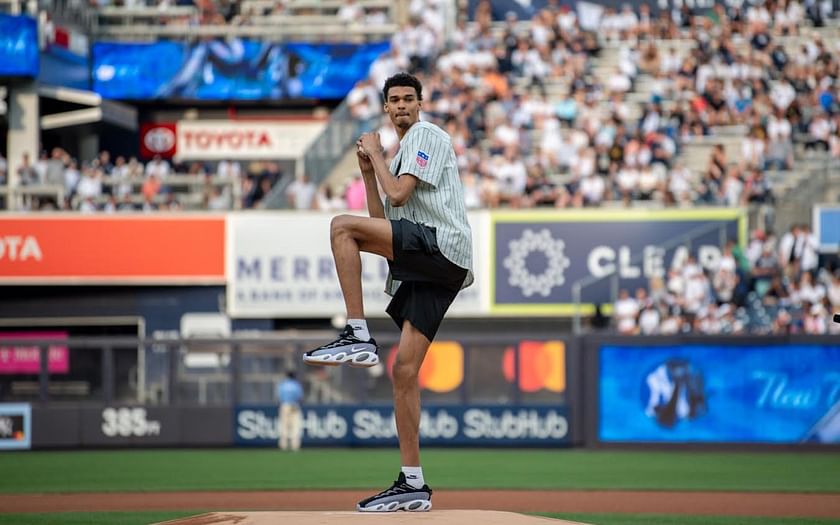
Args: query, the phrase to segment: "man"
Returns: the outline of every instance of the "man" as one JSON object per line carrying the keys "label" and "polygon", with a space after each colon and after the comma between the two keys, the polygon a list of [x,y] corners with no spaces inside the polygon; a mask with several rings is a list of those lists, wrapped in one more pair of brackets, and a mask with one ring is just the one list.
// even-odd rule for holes
{"label": "man", "polygon": [[[348,324],[337,340],[304,354],[304,362],[317,365],[336,365],[345,362],[353,366],[373,366],[379,362],[378,348],[367,327],[362,302],[360,251],[378,254],[388,259],[390,271],[385,291],[394,297],[386,310],[402,331],[397,358],[392,370],[395,414],[402,464],[398,478],[390,488],[359,503],[356,510],[369,512],[426,511],[431,508],[431,489],[425,484],[419,457],[420,397],[418,375],[427,351],[447,310],[459,291],[473,282],[471,237],[455,155],[449,135],[435,125],[419,121],[423,88],[416,78],[407,74],[397,74],[386,80],[383,90],[385,109],[400,138],[400,148],[388,168],[377,132],[364,134],[357,144],[357,157],[366,188],[370,218],[342,215],[334,218],[331,225],[331,244],[347,311]],[[384,207],[378,192],[377,181],[386,195]]]}
{"label": "man", "polygon": [[303,397],[303,389],[294,372],[289,370],[286,375],[286,379],[279,383],[277,389],[277,395],[280,406],[278,422],[278,447],[284,450],[296,451],[300,449],[302,429],[302,417],[300,404]]}

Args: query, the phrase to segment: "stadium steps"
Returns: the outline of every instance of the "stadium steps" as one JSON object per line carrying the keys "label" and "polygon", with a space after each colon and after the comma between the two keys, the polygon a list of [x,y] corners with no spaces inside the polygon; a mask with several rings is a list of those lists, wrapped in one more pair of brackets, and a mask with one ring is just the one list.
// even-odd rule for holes
{"label": "stadium steps", "polygon": [[332,170],[322,183],[329,185],[335,194],[342,195],[347,184],[358,174],[360,174],[356,156],[356,150],[355,145],[350,147],[335,165]]}

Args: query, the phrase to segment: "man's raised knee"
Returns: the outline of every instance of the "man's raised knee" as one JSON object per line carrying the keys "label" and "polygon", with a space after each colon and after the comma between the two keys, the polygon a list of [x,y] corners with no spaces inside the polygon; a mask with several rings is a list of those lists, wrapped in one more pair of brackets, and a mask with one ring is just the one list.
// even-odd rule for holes
{"label": "man's raised knee", "polygon": [[345,214],[339,215],[332,218],[330,228],[331,240],[335,240],[336,237],[349,233],[353,216]]}

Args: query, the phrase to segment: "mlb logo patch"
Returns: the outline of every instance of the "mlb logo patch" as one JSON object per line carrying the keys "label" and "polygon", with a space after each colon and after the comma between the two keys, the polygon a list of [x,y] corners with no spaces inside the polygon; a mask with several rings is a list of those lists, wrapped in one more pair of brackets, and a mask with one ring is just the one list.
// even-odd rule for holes
{"label": "mlb logo patch", "polygon": [[426,153],[421,150],[422,151],[418,151],[416,159],[416,163],[422,168],[426,168],[429,158],[429,157]]}

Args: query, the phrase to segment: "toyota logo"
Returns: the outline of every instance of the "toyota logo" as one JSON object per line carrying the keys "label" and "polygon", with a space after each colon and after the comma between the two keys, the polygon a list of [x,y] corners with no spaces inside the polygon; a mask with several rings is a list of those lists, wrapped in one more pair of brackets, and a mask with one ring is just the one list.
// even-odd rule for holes
{"label": "toyota logo", "polygon": [[146,132],[144,139],[144,144],[147,149],[154,153],[162,153],[170,151],[175,146],[175,134],[171,129],[160,127],[156,128],[153,128]]}

